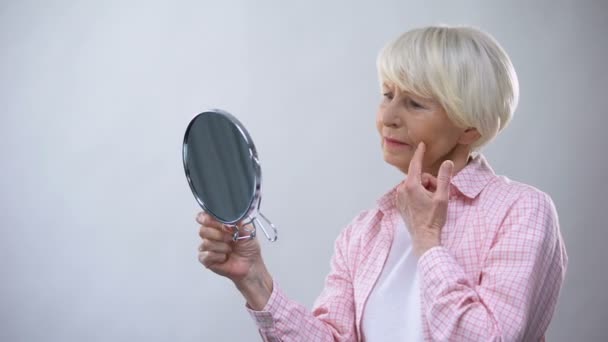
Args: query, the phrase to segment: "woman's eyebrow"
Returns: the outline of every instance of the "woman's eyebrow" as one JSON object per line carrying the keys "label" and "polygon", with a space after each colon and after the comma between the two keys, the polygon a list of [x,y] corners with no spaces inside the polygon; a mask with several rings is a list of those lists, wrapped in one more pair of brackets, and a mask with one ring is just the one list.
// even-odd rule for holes
{"label": "woman's eyebrow", "polygon": [[421,96],[414,94],[410,92],[405,92],[406,95],[411,99],[417,102],[432,103],[436,102],[435,101],[434,99]]}

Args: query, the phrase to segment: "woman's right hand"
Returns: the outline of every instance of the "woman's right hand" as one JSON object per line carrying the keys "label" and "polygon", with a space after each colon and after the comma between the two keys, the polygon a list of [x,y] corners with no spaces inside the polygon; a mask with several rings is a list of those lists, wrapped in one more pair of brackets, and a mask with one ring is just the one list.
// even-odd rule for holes
{"label": "woman's right hand", "polygon": [[245,297],[252,308],[258,310],[263,308],[272,292],[272,279],[265,266],[262,258],[260,245],[257,239],[249,239],[233,241],[233,233],[225,228],[224,224],[220,223],[207,213],[202,212],[197,215],[196,221],[201,225],[199,232],[202,242],[199,247],[199,253],[198,258],[200,263],[210,270],[233,281],[237,287]]}
{"label": "woman's right hand", "polygon": [[197,215],[197,222],[201,224],[199,231],[202,242],[199,247],[199,260],[205,267],[218,274],[237,282],[249,276],[253,265],[261,262],[261,255],[260,246],[257,239],[251,239],[241,240],[237,242],[233,241],[233,233],[224,227],[226,226],[219,222],[207,213],[202,212]]}

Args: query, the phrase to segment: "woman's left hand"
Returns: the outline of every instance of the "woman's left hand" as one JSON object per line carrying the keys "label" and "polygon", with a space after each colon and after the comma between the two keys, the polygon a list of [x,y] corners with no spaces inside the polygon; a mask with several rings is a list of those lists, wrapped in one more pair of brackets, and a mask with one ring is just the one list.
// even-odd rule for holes
{"label": "woman's left hand", "polygon": [[441,231],[446,222],[450,183],[454,166],[453,162],[449,160],[444,161],[441,165],[436,178],[430,174],[422,172],[425,145],[421,142],[418,146],[410,163],[407,177],[405,181],[401,183],[397,189],[396,198],[397,207],[408,228],[413,244],[414,253],[419,257],[430,248],[441,245]]}

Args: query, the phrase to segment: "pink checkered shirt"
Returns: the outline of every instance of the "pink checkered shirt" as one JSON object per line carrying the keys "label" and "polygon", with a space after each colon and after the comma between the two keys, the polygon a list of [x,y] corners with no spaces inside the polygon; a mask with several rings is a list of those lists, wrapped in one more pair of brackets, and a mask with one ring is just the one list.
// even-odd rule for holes
{"label": "pink checkered shirt", "polygon": [[[421,291],[422,321],[425,341],[542,341],[554,311],[567,266],[567,255],[559,229],[558,218],[552,201],[548,195],[532,187],[495,174],[482,155],[478,155],[463,169],[453,177],[450,188],[447,222],[442,231],[442,246],[430,249],[421,256],[418,262]],[[265,341],[360,341],[362,316],[366,301],[380,274],[390,249],[395,225],[401,218],[394,205],[395,188],[379,199],[376,207],[361,213],[342,231],[335,243],[335,250],[325,285],[311,312],[303,306],[287,298],[275,281],[273,292],[263,311],[249,310]]]}

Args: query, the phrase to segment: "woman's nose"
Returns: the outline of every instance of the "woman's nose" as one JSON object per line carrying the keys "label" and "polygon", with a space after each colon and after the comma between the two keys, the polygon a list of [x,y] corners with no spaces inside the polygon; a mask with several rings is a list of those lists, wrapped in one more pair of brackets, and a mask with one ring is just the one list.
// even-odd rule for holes
{"label": "woman's nose", "polygon": [[381,112],[381,120],[383,124],[383,125],[391,127],[397,127],[401,124],[401,120],[397,112],[393,107],[389,105],[389,106],[385,107]]}

